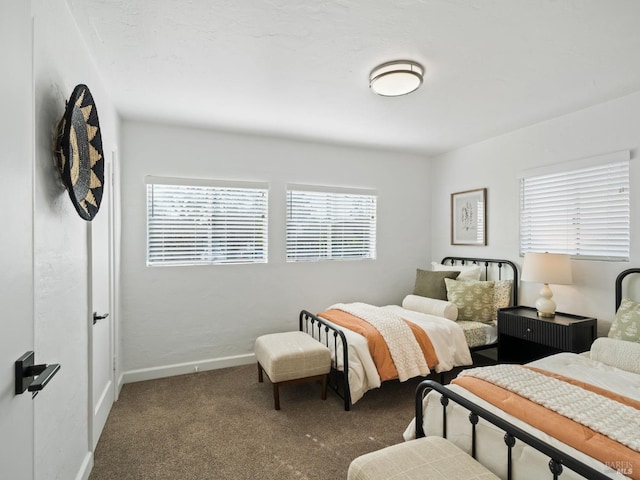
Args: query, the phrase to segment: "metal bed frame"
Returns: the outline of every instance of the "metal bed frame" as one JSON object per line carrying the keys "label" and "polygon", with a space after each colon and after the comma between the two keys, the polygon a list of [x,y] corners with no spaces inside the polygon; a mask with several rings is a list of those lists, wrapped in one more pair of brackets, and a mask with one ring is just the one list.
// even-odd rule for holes
{"label": "metal bed frame", "polygon": [[517,439],[521,441],[549,457],[549,469],[553,479],[558,480],[565,467],[590,480],[603,480],[610,479],[610,477],[564,452],[548,444],[529,433],[510,423],[442,385],[431,380],[425,380],[418,385],[416,392],[416,438],[425,437],[423,426],[423,400],[428,391],[435,390],[441,394],[440,401],[443,407],[443,438],[447,438],[447,406],[451,400],[469,410],[469,421],[471,432],[471,456],[476,459],[476,427],[480,417],[496,426],[505,432],[504,439],[506,448],[507,472],[507,479],[511,480],[513,463],[512,458],[512,451]]}
{"label": "metal bed frame", "polygon": [[[476,426],[480,417],[493,424],[505,432],[504,441],[506,446],[507,468],[508,479],[512,479],[512,450],[517,439],[539,451],[550,458],[548,465],[554,480],[559,478],[565,467],[590,480],[609,479],[610,477],[564,452],[542,441],[536,437],[477,405],[468,399],[431,380],[425,380],[418,385],[416,392],[415,412],[416,430],[416,438],[425,437],[423,426],[423,402],[425,395],[433,389],[441,394],[443,437],[447,438],[447,421],[446,408],[450,400],[455,402],[469,410],[469,419],[472,442],[471,453],[472,457],[476,458]],[[640,274],[640,268],[631,268],[621,272],[617,277],[615,283],[615,310],[617,311],[621,303],[623,290],[623,281],[629,274]]]}
{"label": "metal bed frame", "polygon": [[640,268],[633,268],[622,271],[617,277],[615,283],[615,306],[616,312],[620,306],[622,299],[622,293],[623,281],[625,278],[627,276],[634,273],[640,273]]}
{"label": "metal bed frame", "polygon": [[[332,352],[338,352],[340,346],[342,354],[343,369],[339,371],[337,358],[333,359],[328,384],[331,389],[335,391],[338,396],[344,400],[344,407],[346,411],[350,410],[351,402],[348,374],[348,347],[345,335],[340,328],[336,327],[306,310],[301,310],[299,317],[299,330],[307,333],[325,346],[333,348]],[[503,268],[508,267],[511,271],[510,278],[505,278],[513,281],[511,305],[517,305],[518,297],[518,270],[516,265],[510,260],[446,256],[440,263],[451,266],[460,265],[479,265],[485,268],[480,277],[486,280],[493,277],[491,267],[495,265],[498,271],[497,280],[503,279]],[[472,352],[483,350],[496,347],[497,343],[471,347]],[[442,372],[440,378],[442,382],[444,377]]]}
{"label": "metal bed frame", "polygon": [[[474,264],[484,266],[484,272],[481,272],[481,278],[487,281],[490,277],[490,272],[489,268],[491,264],[495,264],[498,269],[498,276],[497,280],[503,280],[502,270],[505,266],[511,269],[511,278],[508,278],[513,281],[510,306],[516,306],[518,303],[518,270],[516,264],[508,260],[485,259],[479,258],[457,257],[444,257],[440,264],[454,266],[457,264],[464,266],[470,264]],[[497,347],[497,342],[492,343],[469,348],[471,352],[475,352]]]}

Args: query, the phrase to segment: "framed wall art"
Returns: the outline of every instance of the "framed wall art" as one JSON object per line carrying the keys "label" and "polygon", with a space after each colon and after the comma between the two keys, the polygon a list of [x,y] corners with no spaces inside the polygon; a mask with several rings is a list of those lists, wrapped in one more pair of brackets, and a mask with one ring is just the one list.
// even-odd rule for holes
{"label": "framed wall art", "polygon": [[451,194],[451,245],[486,245],[486,196],[487,188],[466,191]]}

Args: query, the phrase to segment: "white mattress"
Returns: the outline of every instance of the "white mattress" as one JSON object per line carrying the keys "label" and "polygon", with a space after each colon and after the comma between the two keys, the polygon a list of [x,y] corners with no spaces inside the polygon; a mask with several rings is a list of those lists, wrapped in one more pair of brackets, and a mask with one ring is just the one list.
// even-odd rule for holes
{"label": "white mattress", "polygon": [[[608,390],[616,392],[633,399],[640,400],[640,375],[613,367],[591,359],[586,355],[580,355],[569,353],[561,353],[530,363],[529,365],[577,379]],[[506,478],[506,456],[503,438],[504,432],[481,420],[477,433],[477,459],[501,478]],[[498,414],[517,426],[531,432],[544,441],[571,454],[571,455],[616,479],[621,479],[626,477],[603,464],[567,446],[538,430],[511,416],[456,385],[449,385],[450,389],[465,396],[475,403],[492,412]],[[529,447],[519,444],[514,449],[514,479],[537,479],[549,473],[547,457]],[[470,453],[471,439],[467,410],[451,401],[447,414],[448,430],[447,438]],[[423,425],[426,435],[442,435],[442,407],[439,400],[441,396],[436,392],[431,392],[425,397],[424,406],[425,413]],[[404,438],[407,440],[415,437],[415,419],[404,432]],[[582,478],[567,469],[562,475],[562,480]]]}

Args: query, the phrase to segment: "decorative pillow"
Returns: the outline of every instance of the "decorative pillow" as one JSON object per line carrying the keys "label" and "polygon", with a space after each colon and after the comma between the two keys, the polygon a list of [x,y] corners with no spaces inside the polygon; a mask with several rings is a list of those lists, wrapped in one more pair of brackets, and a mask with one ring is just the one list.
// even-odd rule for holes
{"label": "decorative pillow", "polygon": [[458,308],[458,320],[467,320],[487,323],[491,323],[495,317],[494,296],[494,281],[461,281],[445,278],[448,300],[454,303]]}
{"label": "decorative pillow", "polygon": [[436,272],[417,269],[416,275],[416,279],[413,294],[416,295],[442,300],[447,300],[447,291],[444,282],[444,278],[455,279],[459,276],[459,271],[444,271]]}
{"label": "decorative pillow", "polygon": [[460,272],[459,277],[458,275],[457,280],[474,280],[478,281],[480,279],[481,271],[481,267],[478,265],[462,266],[464,265],[452,265],[454,266],[440,264],[436,262],[432,262],[432,271],[455,271]]}
{"label": "decorative pillow", "polygon": [[453,321],[456,321],[458,314],[458,307],[453,303],[448,301],[412,295],[407,295],[402,302],[402,307],[408,310],[434,315],[446,318]]}
{"label": "decorative pillow", "polygon": [[510,306],[511,302],[511,298],[512,280],[499,280],[494,282],[494,320],[497,321],[497,310],[500,308],[505,308]]}
{"label": "decorative pillow", "polygon": [[606,337],[600,337],[595,340],[592,345],[589,354],[591,359],[596,360],[611,366],[635,373],[640,374],[640,343],[624,341]]}
{"label": "decorative pillow", "polygon": [[635,302],[627,298],[623,298],[617,311],[615,319],[608,333],[608,337],[623,340],[634,342],[640,342],[640,303]]}

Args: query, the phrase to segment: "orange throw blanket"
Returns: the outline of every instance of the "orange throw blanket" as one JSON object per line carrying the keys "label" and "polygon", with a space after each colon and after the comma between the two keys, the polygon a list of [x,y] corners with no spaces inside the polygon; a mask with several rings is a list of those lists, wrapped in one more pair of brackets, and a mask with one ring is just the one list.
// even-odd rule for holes
{"label": "orange throw blanket", "polygon": [[[341,310],[335,309],[330,309],[326,311],[319,313],[318,316],[326,319],[335,324],[355,332],[363,336],[367,339],[369,349],[379,374],[381,381],[389,380],[398,378],[398,373],[386,343],[377,329],[367,322],[355,316]],[[426,361],[429,368],[432,368],[438,364],[438,359],[430,339],[426,333],[417,325],[409,321],[403,319],[411,329],[424,355]]]}
{"label": "orange throw blanket", "polygon": [[[461,386],[491,404],[545,433],[595,459],[633,479],[640,480],[640,455],[630,448],[615,441],[610,438],[521,396],[481,379],[466,376],[454,379],[451,383]],[[636,408],[640,407],[639,402],[571,378],[538,369],[530,368],[535,371],[573,384]]]}

